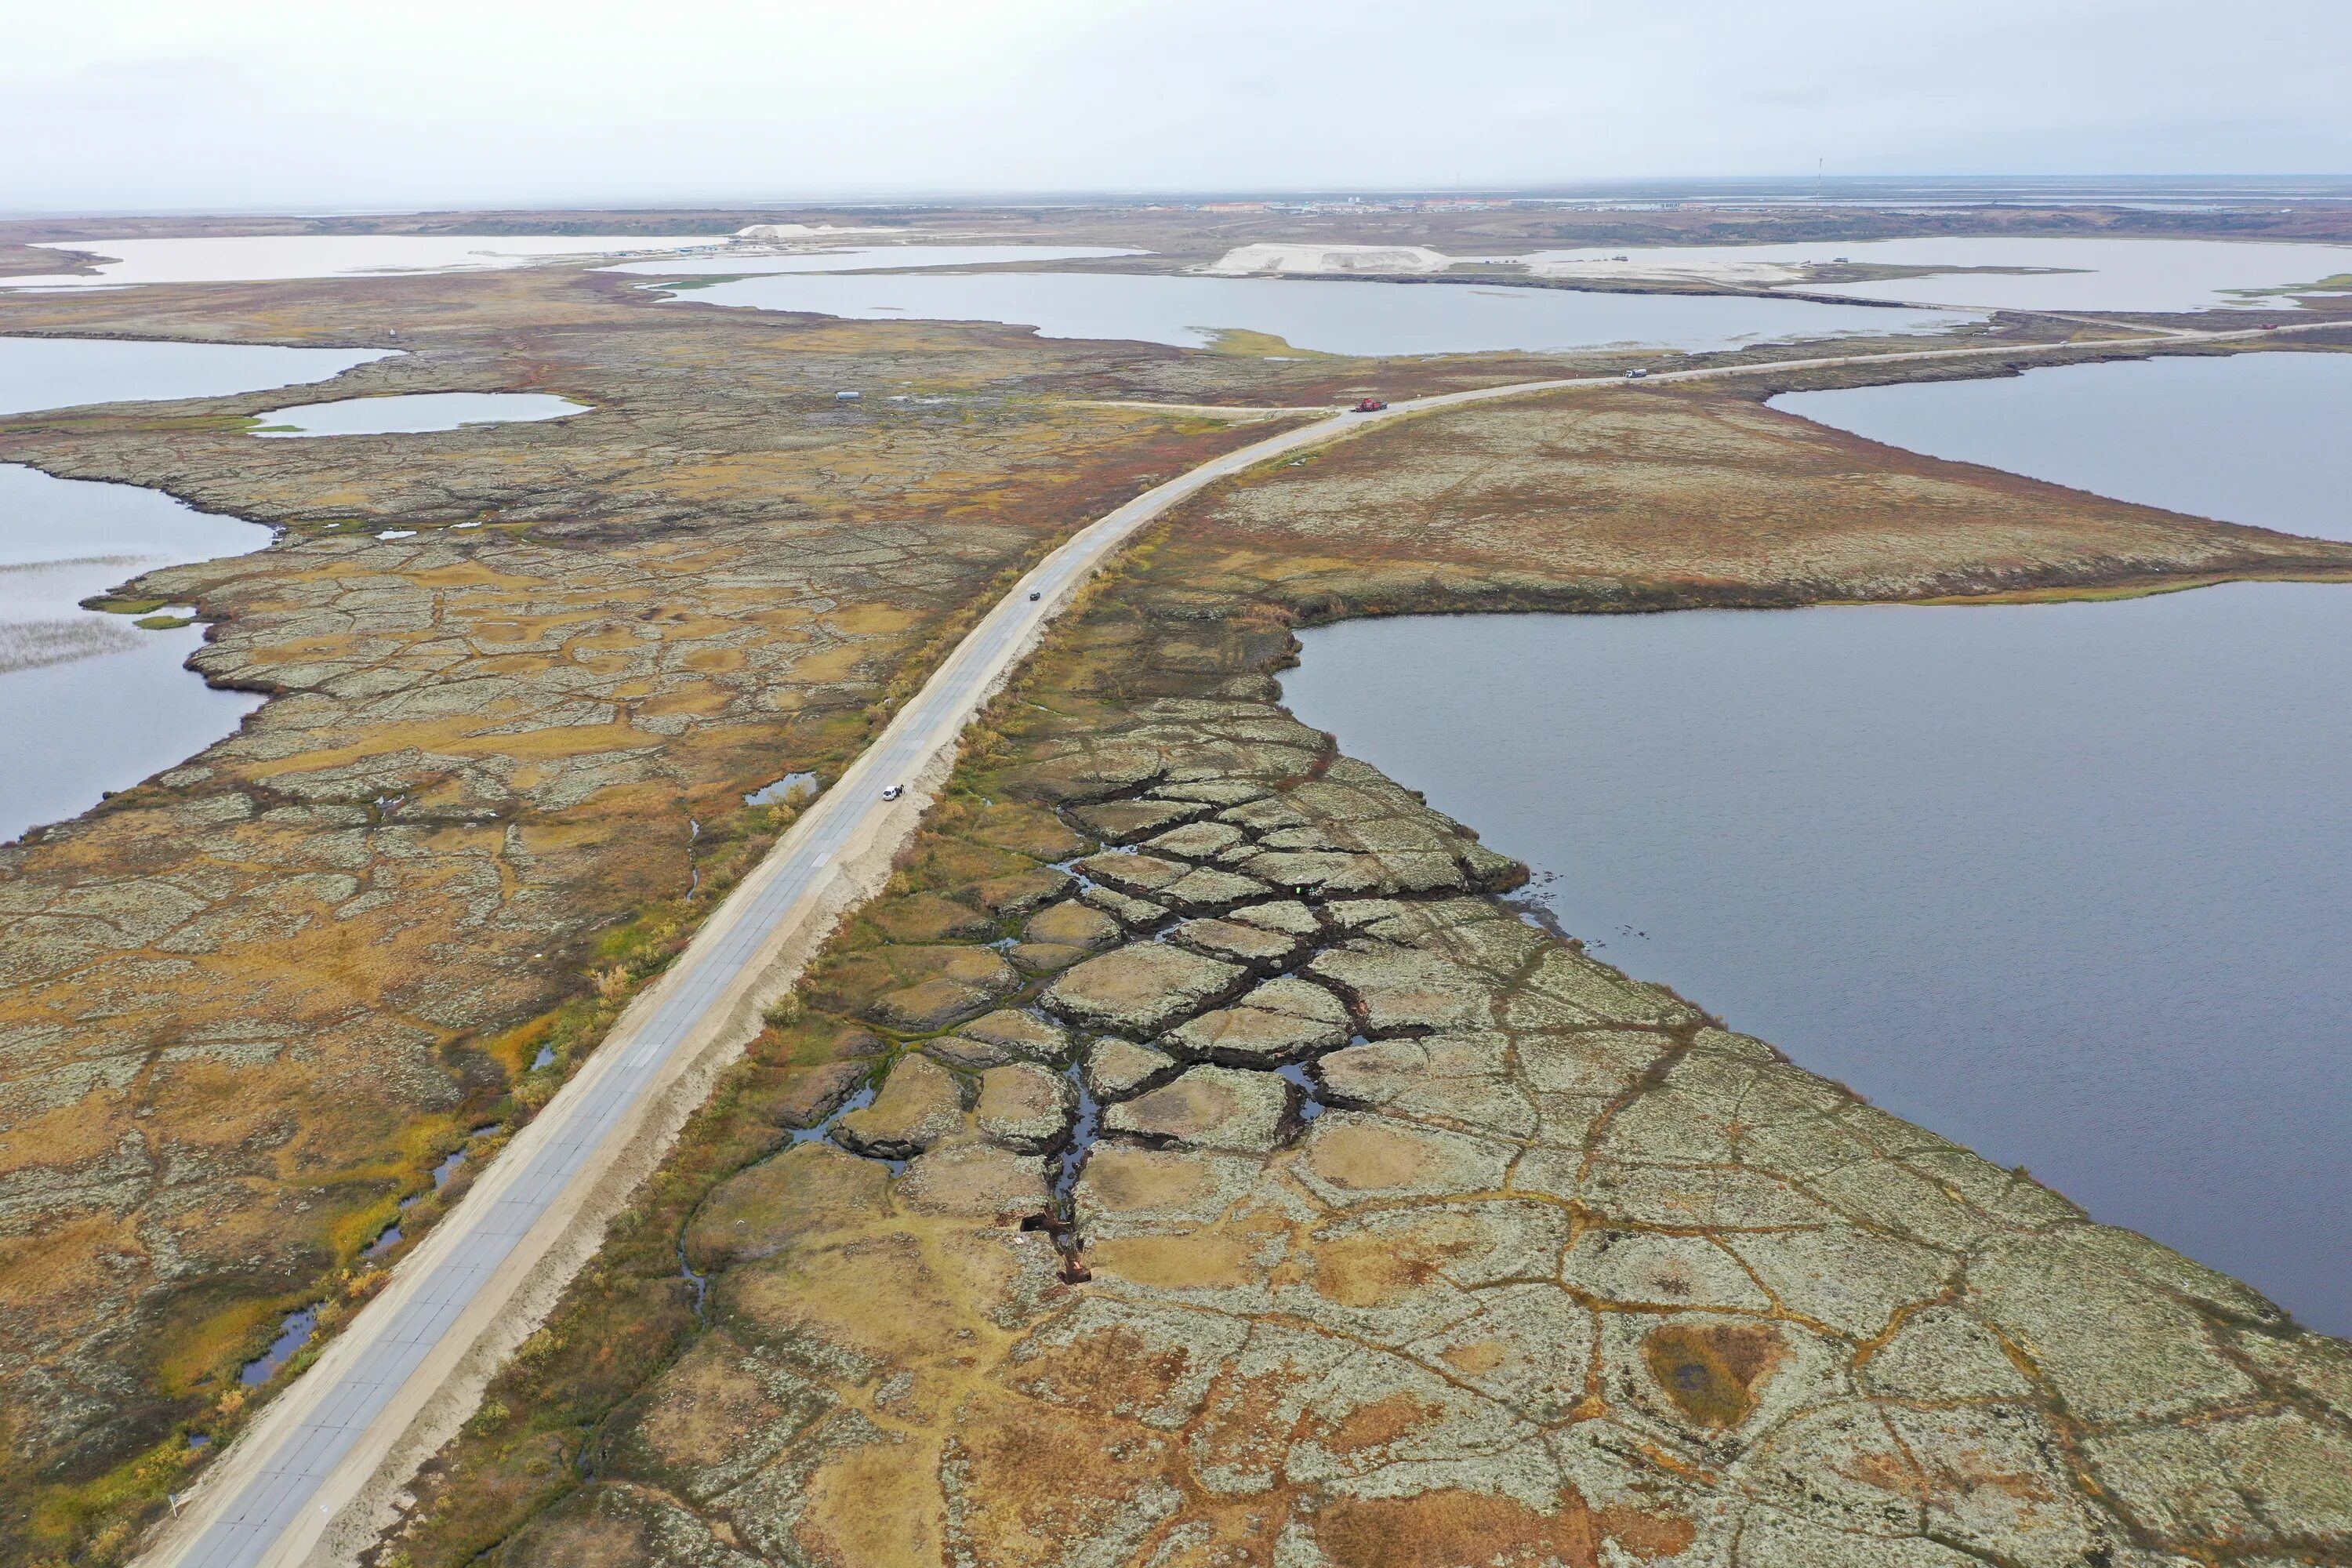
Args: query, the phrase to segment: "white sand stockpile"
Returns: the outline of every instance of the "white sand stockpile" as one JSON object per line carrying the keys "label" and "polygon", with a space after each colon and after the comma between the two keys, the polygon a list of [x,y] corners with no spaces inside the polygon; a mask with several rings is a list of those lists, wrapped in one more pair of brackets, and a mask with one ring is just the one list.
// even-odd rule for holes
{"label": "white sand stockpile", "polygon": [[1211,275],[1241,276],[1258,274],[1324,274],[1344,272],[1394,274],[1420,274],[1442,271],[1453,264],[1454,258],[1427,247],[1307,243],[1260,243],[1235,247],[1204,270]]}
{"label": "white sand stockpile", "polygon": [[738,230],[732,237],[740,240],[773,243],[813,238],[832,238],[844,236],[884,234],[900,236],[923,234],[924,230],[885,227],[856,227],[823,225],[811,226],[795,223],[754,224]]}
{"label": "white sand stockpile", "polygon": [[1775,262],[1711,258],[1698,253],[1654,250],[1630,255],[1588,250],[1548,251],[1525,255],[1457,258],[1423,247],[1270,242],[1238,247],[1202,271],[1219,277],[1349,273],[1399,276],[1439,273],[1457,265],[1475,265],[1563,281],[1685,283],[1724,286],[1772,286],[1806,281],[1810,272],[1803,266]]}

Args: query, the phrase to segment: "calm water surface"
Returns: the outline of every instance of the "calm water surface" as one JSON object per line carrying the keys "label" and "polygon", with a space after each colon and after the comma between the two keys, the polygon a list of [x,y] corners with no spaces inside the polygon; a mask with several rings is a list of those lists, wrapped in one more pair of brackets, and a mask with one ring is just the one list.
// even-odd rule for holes
{"label": "calm water surface", "polygon": [[2352,1331],[2352,589],[2332,585],[2245,584],[2104,605],[1396,619],[1314,630],[1285,690],[1297,713],[1538,868],[1564,925],[1635,975],[1658,980],[1884,1106],[2008,1164],[2021,1163],[2105,1220],[2137,1228],[2257,1285],[2316,1328]]}
{"label": "calm water surface", "polygon": [[69,818],[97,804],[104,791],[123,789],[186,758],[230,732],[263,700],[257,695],[212,689],[182,666],[203,640],[200,626],[153,631],[135,627],[129,617],[81,610],[78,603],[154,567],[251,552],[270,542],[268,529],[237,519],[201,513],[161,493],[139,487],[59,479],[19,465],[0,465],[0,842],[34,826]]}
{"label": "calm water surface", "polygon": [[2116,498],[2227,521],[2335,540],[2352,540],[2352,445],[2340,432],[2352,405],[2352,353],[2263,353],[2212,358],[2179,357],[2032,369],[2014,377],[1790,394],[1771,399],[1771,406],[1882,442],[1950,459],[1984,464]]}
{"label": "calm water surface", "polygon": [[1545,258],[1588,261],[1622,255],[1633,263],[1673,264],[1695,260],[1825,264],[1840,258],[1864,264],[1954,268],[2025,268],[2053,269],[2037,275],[1957,272],[1872,282],[1798,286],[1811,293],[1974,308],[2169,312],[2251,305],[2293,309],[2294,299],[2247,292],[2316,282],[2352,273],[2352,246],[2182,239],[1984,237],[1914,238],[1726,247],[1591,248],[1539,253]]}
{"label": "calm water surface", "polygon": [[352,367],[389,356],[392,351],[105,340],[0,337],[0,415],[114,402],[207,397],[327,380]]}
{"label": "calm water surface", "polygon": [[866,246],[842,249],[777,255],[716,255],[623,263],[597,270],[648,275],[679,276],[784,274],[875,270],[1129,257],[1150,254],[1144,251],[1108,247],[1057,247],[1007,245],[944,246],[914,244],[893,246]]}
{"label": "calm water surface", "polygon": [[541,394],[446,393],[352,398],[279,408],[257,416],[263,426],[253,431],[256,436],[298,437],[447,431],[471,425],[547,421],[586,412],[590,406],[559,395]]}
{"label": "calm water surface", "polygon": [[1754,342],[1867,333],[1941,331],[1975,318],[1964,313],[1835,305],[1777,299],[1597,293],[1543,289],[1116,274],[1034,273],[951,274],[903,273],[885,276],[804,274],[751,278],[696,289],[678,297],[695,302],[869,320],[912,318],[1004,322],[1032,326],[1047,338],[1130,340],[1193,347],[1208,345],[1221,330],[1269,333],[1302,349],[1350,355],[1412,355],[1514,350],[1564,350],[1622,344],[1695,351],[1724,350]]}

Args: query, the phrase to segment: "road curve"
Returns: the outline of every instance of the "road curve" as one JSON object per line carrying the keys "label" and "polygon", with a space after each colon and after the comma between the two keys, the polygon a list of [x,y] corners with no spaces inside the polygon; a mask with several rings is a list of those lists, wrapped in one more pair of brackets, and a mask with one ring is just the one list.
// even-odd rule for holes
{"label": "road curve", "polygon": [[[541,1264],[582,1261],[592,1238],[567,1233],[602,1226],[612,1207],[591,1207],[622,1152],[647,1134],[685,1079],[751,1037],[761,997],[773,993],[854,896],[846,868],[882,859],[911,836],[929,800],[924,781],[944,779],[963,731],[1087,579],[1139,529],[1205,487],[1266,461],[1436,408],[1572,387],[1622,384],[1622,376],[1589,376],[1480,388],[1399,402],[1382,412],[1339,415],[1240,448],[1146,491],[1073,535],[1013,586],[862,753],[709,917],[677,961],[623,1014],[609,1037],[394,1272],[392,1279],[228,1449],[157,1533],[141,1561],[150,1568],[291,1568],[330,1547],[326,1535],[519,1296],[549,1287]],[[2176,346],[2178,337],[2157,342],[2025,344],[1845,355],[1658,373],[1650,382],[1679,382],[1864,363]],[[2198,333],[2200,342],[2255,338],[2344,323]],[[882,787],[908,784],[903,798],[883,802]]]}

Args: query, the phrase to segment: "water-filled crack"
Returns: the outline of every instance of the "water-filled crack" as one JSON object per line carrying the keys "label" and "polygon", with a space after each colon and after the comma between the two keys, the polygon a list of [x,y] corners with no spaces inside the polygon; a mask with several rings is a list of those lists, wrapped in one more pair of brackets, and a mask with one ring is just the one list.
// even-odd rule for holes
{"label": "water-filled crack", "polygon": [[305,1347],[317,1329],[320,1304],[315,1303],[288,1313],[281,1322],[279,1332],[263,1354],[246,1363],[239,1371],[238,1382],[249,1389],[267,1383]]}
{"label": "water-filled crack", "polygon": [[1074,1189],[1098,1133],[1102,1108],[1087,1084],[1082,1066],[1075,1060],[1064,1069],[1064,1077],[1074,1089],[1076,1109],[1068,1139],[1055,1156],[1052,1189],[1055,1204],[1066,1213]]}
{"label": "water-filled crack", "polygon": [[709,1275],[694,1269],[687,1250],[685,1234],[681,1229],[677,1248],[681,1275],[688,1281],[692,1291],[694,1316],[698,1326],[708,1326],[707,1301],[709,1286]]}
{"label": "water-filled crack", "polygon": [[1322,1089],[1307,1071],[1308,1063],[1304,1061],[1284,1065],[1275,1069],[1276,1075],[1302,1090],[1302,1098],[1295,1112],[1301,1123],[1310,1122],[1320,1116],[1328,1108],[1321,1097]]}

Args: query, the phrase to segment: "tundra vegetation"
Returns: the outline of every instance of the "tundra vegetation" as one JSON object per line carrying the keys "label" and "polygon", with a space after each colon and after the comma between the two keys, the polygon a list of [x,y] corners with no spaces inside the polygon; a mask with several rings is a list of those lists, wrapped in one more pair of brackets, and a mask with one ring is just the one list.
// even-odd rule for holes
{"label": "tundra vegetation", "polygon": [[[2330,1560],[2345,1541],[2344,1365],[2252,1295],[1808,1078],[1669,994],[1630,984],[1493,901],[1516,869],[1280,711],[1268,679],[1301,620],[1408,609],[1612,609],[2141,586],[2352,571],[2352,549],[2170,516],[1876,447],[1722,393],[1623,388],[1456,412],[1358,441],[1204,499],[1137,550],[994,711],[887,897],[849,922],[431,1473],[388,1560],[935,1561],[1458,1562],[1473,1539],[1528,1563],[1884,1550],[1914,1561]],[[1515,354],[1395,364],[1041,341],[1012,328],[789,320],[656,301],[623,279],[575,268],[0,299],[0,330],[405,347],[308,394],[558,391],[593,411],[552,424],[270,444],[240,434],[281,392],[0,421],[0,457],[66,476],[137,481],[285,530],[277,548],[127,584],[122,606],[198,605],[206,678],[271,694],[237,736],[0,856],[0,1555],[29,1563],[116,1561],[257,1396],[237,1374],[299,1308],[332,1333],[793,816],[741,796],[788,772],[831,776],[1018,567],[1110,504],[1266,428],[1136,403],[1291,407],[1612,367]],[[1988,335],[2065,336],[2080,325],[2006,321]]]}
{"label": "tundra vegetation", "polygon": [[495,1409],[430,1466],[382,1564],[729,1563],[1788,1564],[2330,1562],[2352,1548],[2352,1356],[2247,1289],[1819,1079],[1664,989],[1632,982],[1500,900],[1520,869],[1281,710],[1274,678],[1302,620],[1393,609],[1801,602],[2105,580],[2150,585],[2223,570],[2344,572],[2346,548],[2225,529],[1885,452],[1727,396],[1630,391],[1460,410],[1269,470],[1191,507],[1129,554],[992,711],[887,894],[845,928],[556,1313],[491,1390]]}

